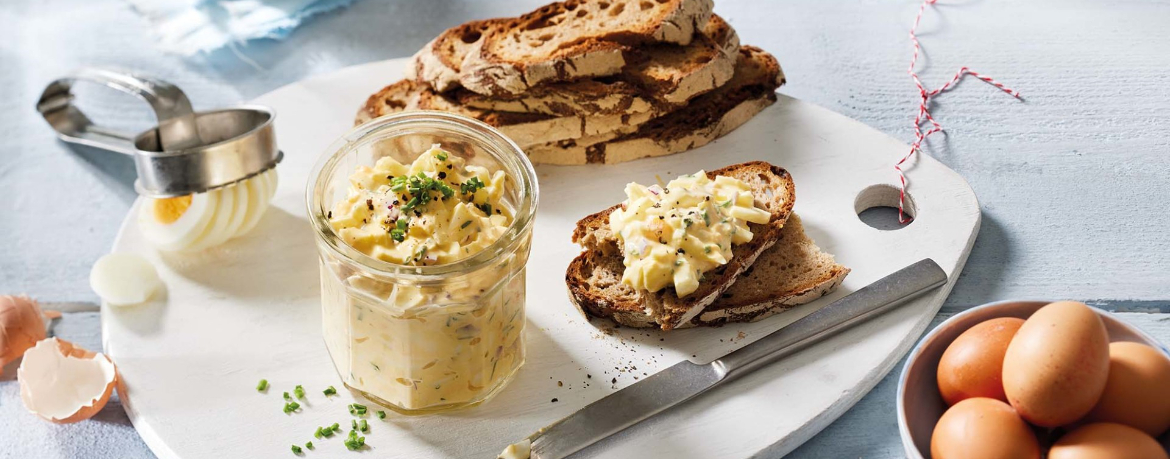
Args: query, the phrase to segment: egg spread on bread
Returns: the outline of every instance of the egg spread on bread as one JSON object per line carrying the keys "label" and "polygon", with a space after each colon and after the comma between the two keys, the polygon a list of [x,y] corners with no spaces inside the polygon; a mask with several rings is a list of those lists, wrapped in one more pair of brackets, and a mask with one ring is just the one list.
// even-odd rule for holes
{"label": "egg spread on bread", "polygon": [[703,170],[694,174],[681,176],[663,186],[653,185],[648,187],[633,182],[625,187],[627,198],[610,216],[609,223],[611,231],[618,237],[624,258],[622,283],[638,289],[656,292],[672,284],[678,297],[684,297],[697,289],[705,273],[727,263],[733,256],[732,245],[749,242],[754,237],[747,223],[766,224],[772,214],[755,206],[750,186],[741,180],[725,176],[709,179]]}

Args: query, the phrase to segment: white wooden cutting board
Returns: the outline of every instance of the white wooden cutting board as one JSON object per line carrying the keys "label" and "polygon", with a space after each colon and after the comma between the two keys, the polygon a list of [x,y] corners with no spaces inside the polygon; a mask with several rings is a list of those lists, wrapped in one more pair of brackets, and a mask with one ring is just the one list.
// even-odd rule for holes
{"label": "white wooden cutting board", "polygon": [[[656,458],[742,458],[759,454],[774,458],[795,448],[842,414],[878,382],[915,341],[945,299],[966,260],[981,219],[976,197],[962,178],[933,159],[921,156],[909,171],[918,219],[900,230],[878,231],[858,220],[855,207],[859,194],[870,186],[897,183],[892,165],[909,147],[862,124],[816,106],[783,96],[779,102],[727,137],[688,153],[616,166],[537,167],[541,196],[528,275],[527,362],[516,378],[498,397],[483,406],[449,414],[409,417],[391,414],[383,421],[374,420],[366,442],[378,457],[493,458],[504,446],[644,376],[684,359],[708,361],[749,343],[823,305],[923,257],[932,257],[951,275],[951,281],[940,290],[668,412],[587,451],[585,456]],[[130,212],[113,250],[139,253],[156,262],[168,292],[150,304],[124,309],[103,308],[104,349],[117,363],[126,389],[121,395],[131,419],[151,449],[162,458],[273,457],[291,456],[290,445],[313,440],[316,446],[306,457],[351,457],[339,438],[316,440],[311,435],[317,426],[351,422],[345,406],[354,400],[348,393],[326,400],[320,391],[330,385],[342,388],[321,339],[316,251],[303,197],[309,168],[332,141],[348,130],[354,113],[368,95],[401,75],[402,59],[349,68],[281,88],[254,101],[276,109],[278,142],[285,154],[274,204],[254,232],[197,256],[158,254],[141,238]],[[853,271],[834,295],[758,323],[668,332],[616,329],[603,321],[588,322],[566,299],[563,270],[580,249],[569,241],[571,229],[578,218],[620,201],[628,181],[648,182],[749,160],[765,160],[789,169],[797,186],[796,210],[811,238]],[[303,384],[310,396],[302,413],[283,415],[281,392]],[[261,377],[272,384],[266,395],[254,390]]]}

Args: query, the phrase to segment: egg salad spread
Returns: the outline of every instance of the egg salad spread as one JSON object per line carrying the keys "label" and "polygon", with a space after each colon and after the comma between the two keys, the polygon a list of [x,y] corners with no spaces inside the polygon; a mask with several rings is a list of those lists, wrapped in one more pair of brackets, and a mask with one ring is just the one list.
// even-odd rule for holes
{"label": "egg salad spread", "polygon": [[665,187],[657,185],[645,186],[632,182],[624,189],[627,196],[621,207],[610,213],[609,224],[612,232],[617,235],[623,252],[625,269],[621,282],[634,288],[654,292],[673,285],[678,297],[684,297],[697,289],[705,273],[727,263],[733,255],[732,246],[750,241],[753,236],[747,223],[765,224],[770,220],[770,213],[756,207],[749,185],[732,177],[718,176],[712,181],[703,171],[673,179]]}
{"label": "egg salad spread", "polygon": [[347,199],[337,203],[329,216],[330,223],[339,236],[352,247],[374,258],[398,264],[429,265],[449,263],[477,253],[498,239],[507,229],[512,219],[510,208],[502,203],[505,175],[502,170],[490,175],[486,168],[468,165],[436,145],[407,166],[389,157],[380,158],[373,167],[360,166],[350,179],[351,185]]}
{"label": "egg salad spread", "polygon": [[[406,413],[454,408],[482,402],[505,383],[523,362],[524,288],[524,251],[505,255],[489,267],[440,281],[418,282],[382,278],[348,268],[340,263],[327,263],[322,273],[324,338],[336,365],[347,385],[390,407]],[[507,177],[503,171],[491,173],[485,168],[473,166],[435,145],[408,165],[384,156],[371,167],[361,166],[352,174],[347,195],[328,214],[329,223],[342,241],[373,258],[405,266],[445,265],[475,255],[500,238],[512,223],[512,210],[504,196]]]}

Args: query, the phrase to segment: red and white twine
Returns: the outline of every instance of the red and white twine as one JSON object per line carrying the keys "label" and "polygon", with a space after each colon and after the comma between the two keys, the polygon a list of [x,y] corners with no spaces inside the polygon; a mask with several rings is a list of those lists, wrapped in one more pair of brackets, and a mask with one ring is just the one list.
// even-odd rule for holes
{"label": "red and white twine", "polygon": [[[925,87],[915,69],[921,48],[916,32],[927,6],[935,4],[937,0],[923,0],[909,33],[913,48],[913,54],[908,72],[919,92],[920,97],[918,111],[914,121],[915,139],[909,151],[895,166],[901,182],[899,200],[899,222],[903,224],[908,223],[913,218],[907,218],[904,209],[907,181],[902,165],[921,149],[922,144],[929,135],[942,130],[942,125],[932,117],[928,107],[931,98],[950,89],[965,75],[970,75],[993,86],[1002,91],[1018,99],[1022,99],[1019,92],[1009,88],[988,76],[975,72],[964,66],[957,71],[953,78],[940,87],[928,91]],[[932,126],[924,132],[922,124],[924,120],[929,121]]]}

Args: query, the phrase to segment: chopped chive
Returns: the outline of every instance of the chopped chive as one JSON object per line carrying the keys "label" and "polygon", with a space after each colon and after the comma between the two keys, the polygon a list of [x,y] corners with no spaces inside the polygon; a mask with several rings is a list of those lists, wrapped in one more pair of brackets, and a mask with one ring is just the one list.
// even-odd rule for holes
{"label": "chopped chive", "polygon": [[359,426],[359,430],[364,433],[366,433],[369,431],[369,427],[367,421],[363,419],[360,423]]}
{"label": "chopped chive", "polygon": [[295,411],[301,407],[299,403],[295,402],[289,402],[285,404],[284,409],[284,413],[289,414],[287,413],[291,413]]}
{"label": "chopped chive", "polygon": [[331,427],[331,431],[336,432],[340,432],[341,430],[339,423],[333,423]]}
{"label": "chopped chive", "polygon": [[448,157],[447,153],[444,151],[440,151],[436,156],[439,161],[445,161],[449,158]]}
{"label": "chopped chive", "polygon": [[333,430],[326,428],[322,428],[321,433],[324,437],[329,437],[333,436],[334,432]]}
{"label": "chopped chive", "polygon": [[305,392],[302,386],[301,385],[297,385],[296,387],[295,385],[294,393],[297,398],[304,398],[305,396]]}
{"label": "chopped chive", "polygon": [[268,386],[268,381],[265,379],[261,379],[258,384],[256,388],[256,390],[262,392],[266,390]]}
{"label": "chopped chive", "polygon": [[318,427],[314,433],[313,436],[318,439],[322,438],[323,434],[322,429],[321,427]]}
{"label": "chopped chive", "polygon": [[377,417],[380,419],[385,419],[386,415],[385,411],[381,411],[381,410],[377,412]]}
{"label": "chopped chive", "polygon": [[357,428],[358,430],[358,425],[357,420],[351,420],[351,428],[356,430]]}
{"label": "chopped chive", "polygon": [[468,227],[472,222],[471,220],[467,220],[469,221],[465,221],[461,226],[461,229],[464,228]]}
{"label": "chopped chive", "polygon": [[336,390],[333,386],[330,386],[322,392],[327,396],[334,395],[338,392]]}
{"label": "chopped chive", "polygon": [[295,454],[301,454],[302,450],[300,446],[296,445],[291,445],[291,451]]}
{"label": "chopped chive", "polygon": [[314,449],[314,446],[312,442],[310,441],[305,444],[305,448],[310,449]]}
{"label": "chopped chive", "polygon": [[289,392],[283,392],[283,398],[287,400],[291,400],[291,398]]}

